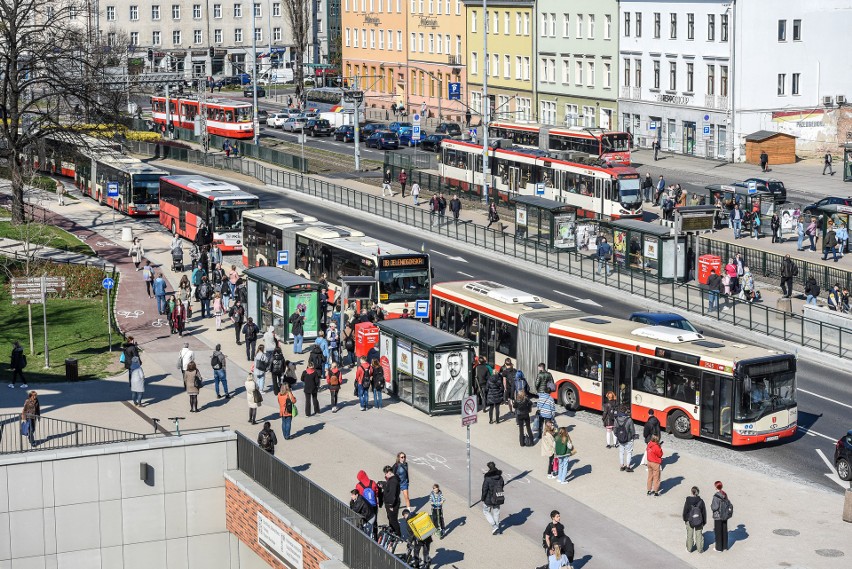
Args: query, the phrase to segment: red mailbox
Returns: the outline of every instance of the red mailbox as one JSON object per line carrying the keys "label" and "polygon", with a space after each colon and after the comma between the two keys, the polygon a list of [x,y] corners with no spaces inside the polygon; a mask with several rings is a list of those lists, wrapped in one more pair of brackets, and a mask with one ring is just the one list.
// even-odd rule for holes
{"label": "red mailbox", "polygon": [[712,270],[715,270],[717,274],[721,274],[722,262],[721,258],[717,255],[703,255],[698,258],[698,280],[700,284],[707,284]]}
{"label": "red mailbox", "polygon": [[355,351],[357,357],[366,356],[379,342],[379,328],[369,322],[355,324]]}

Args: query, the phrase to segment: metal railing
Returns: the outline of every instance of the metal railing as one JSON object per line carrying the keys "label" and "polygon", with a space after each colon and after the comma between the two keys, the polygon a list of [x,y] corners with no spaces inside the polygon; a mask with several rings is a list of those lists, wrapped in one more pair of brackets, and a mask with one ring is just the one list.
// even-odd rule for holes
{"label": "metal railing", "polygon": [[259,484],[344,548],[344,563],[355,569],[366,567],[382,569],[403,569],[407,566],[377,544],[354,525],[349,519],[354,518],[352,510],[343,502],[274,456],[265,451],[241,433],[237,431],[237,468]]}
{"label": "metal railing", "polygon": [[[509,233],[468,222],[454,223],[451,217],[437,218],[425,206],[415,207],[297,173],[276,170],[252,161],[222,162],[221,167],[254,177],[263,183],[286,188],[402,223],[411,228],[426,231],[572,275],[692,312],[715,318],[719,321],[842,357],[852,356],[852,330],[827,324],[760,304],[752,304],[733,298],[728,300],[726,308],[708,312],[709,292],[699,285],[678,283],[626,267],[614,266],[612,276],[597,275],[595,258],[579,252],[563,252],[543,249],[535,242]],[[188,157],[202,160],[204,154],[192,150]]]}
{"label": "metal railing", "polygon": [[35,426],[32,438],[22,434],[22,419],[20,413],[0,415],[0,454],[6,454],[106,444],[142,440],[146,440],[146,435],[137,433],[41,416],[35,419]]}

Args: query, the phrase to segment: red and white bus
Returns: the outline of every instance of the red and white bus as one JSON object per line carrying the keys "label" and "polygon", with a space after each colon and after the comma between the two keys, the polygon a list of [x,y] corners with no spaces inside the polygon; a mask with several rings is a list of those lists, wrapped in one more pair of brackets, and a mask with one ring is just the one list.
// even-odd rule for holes
{"label": "red and white bus", "polygon": [[[207,118],[207,130],[209,134],[236,139],[249,139],[254,137],[253,106],[247,102],[210,99],[203,104]],[[200,104],[198,100],[189,98],[168,98],[169,110],[167,114],[166,109],[166,96],[155,96],[150,99],[152,107],[152,118],[154,123],[164,126],[168,126],[167,116],[176,127],[187,129],[193,129],[195,124],[195,118],[199,113]]]}
{"label": "red and white bus", "polygon": [[630,134],[626,132],[579,126],[569,127],[558,127],[528,123],[493,122],[489,124],[489,137],[507,139],[517,146],[532,148],[558,153],[563,153],[575,160],[579,157],[598,159],[607,164],[627,166],[631,165]]}
{"label": "red and white bus", "polygon": [[508,199],[516,195],[537,195],[564,203],[578,208],[577,215],[582,217],[615,219],[626,218],[640,218],[642,214],[641,179],[638,171],[628,167],[591,166],[552,158],[544,151],[522,148],[489,148],[490,175],[483,181],[482,166],[482,145],[449,139],[442,142],[440,171],[443,183],[469,191],[482,187],[484,181],[498,192],[502,199]]}
{"label": "red and white bus", "polygon": [[204,224],[212,231],[213,241],[224,252],[239,252],[242,248],[242,215],[245,211],[259,208],[259,197],[244,191],[232,184],[195,175],[162,176],[159,187],[160,223],[174,234],[192,241],[196,240],[200,226]]}
{"label": "red and white bus", "polygon": [[652,409],[662,425],[680,438],[702,437],[737,446],[773,441],[793,436],[797,430],[796,356],[758,346],[663,326],[648,326],[636,322],[587,313],[567,305],[489,281],[464,281],[435,284],[432,290],[432,325],[477,342],[478,353],[497,365],[509,358],[534,382],[538,363],[544,362],[557,383],[552,396],[570,410],[582,408],[601,410],[606,393],[613,392],[617,403],[627,405],[634,420],[646,421]]}

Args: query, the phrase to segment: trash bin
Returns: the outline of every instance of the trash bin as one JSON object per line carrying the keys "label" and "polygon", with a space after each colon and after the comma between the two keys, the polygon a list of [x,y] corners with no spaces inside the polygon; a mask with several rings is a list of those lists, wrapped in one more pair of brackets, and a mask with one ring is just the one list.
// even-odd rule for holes
{"label": "trash bin", "polygon": [[706,285],[710,277],[711,270],[715,270],[717,274],[721,274],[722,261],[719,256],[707,254],[709,255],[701,255],[698,259],[698,280],[700,284]]}
{"label": "trash bin", "polygon": [[65,360],[65,376],[67,381],[78,381],[78,360],[70,358]]}
{"label": "trash bin", "polygon": [[133,240],[133,232],[131,227],[123,227],[122,230],[122,241],[128,242],[132,242]]}

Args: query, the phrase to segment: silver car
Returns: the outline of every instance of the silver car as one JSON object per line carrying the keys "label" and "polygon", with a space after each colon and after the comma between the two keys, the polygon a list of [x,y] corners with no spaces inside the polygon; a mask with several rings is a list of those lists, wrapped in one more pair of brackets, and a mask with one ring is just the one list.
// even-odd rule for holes
{"label": "silver car", "polygon": [[266,125],[270,127],[277,128],[281,128],[283,124],[289,116],[287,113],[273,113],[275,114],[270,114],[266,121]]}
{"label": "silver car", "polygon": [[293,117],[291,116],[284,121],[281,128],[285,131],[292,132],[301,132],[304,128],[306,121],[303,117]]}

